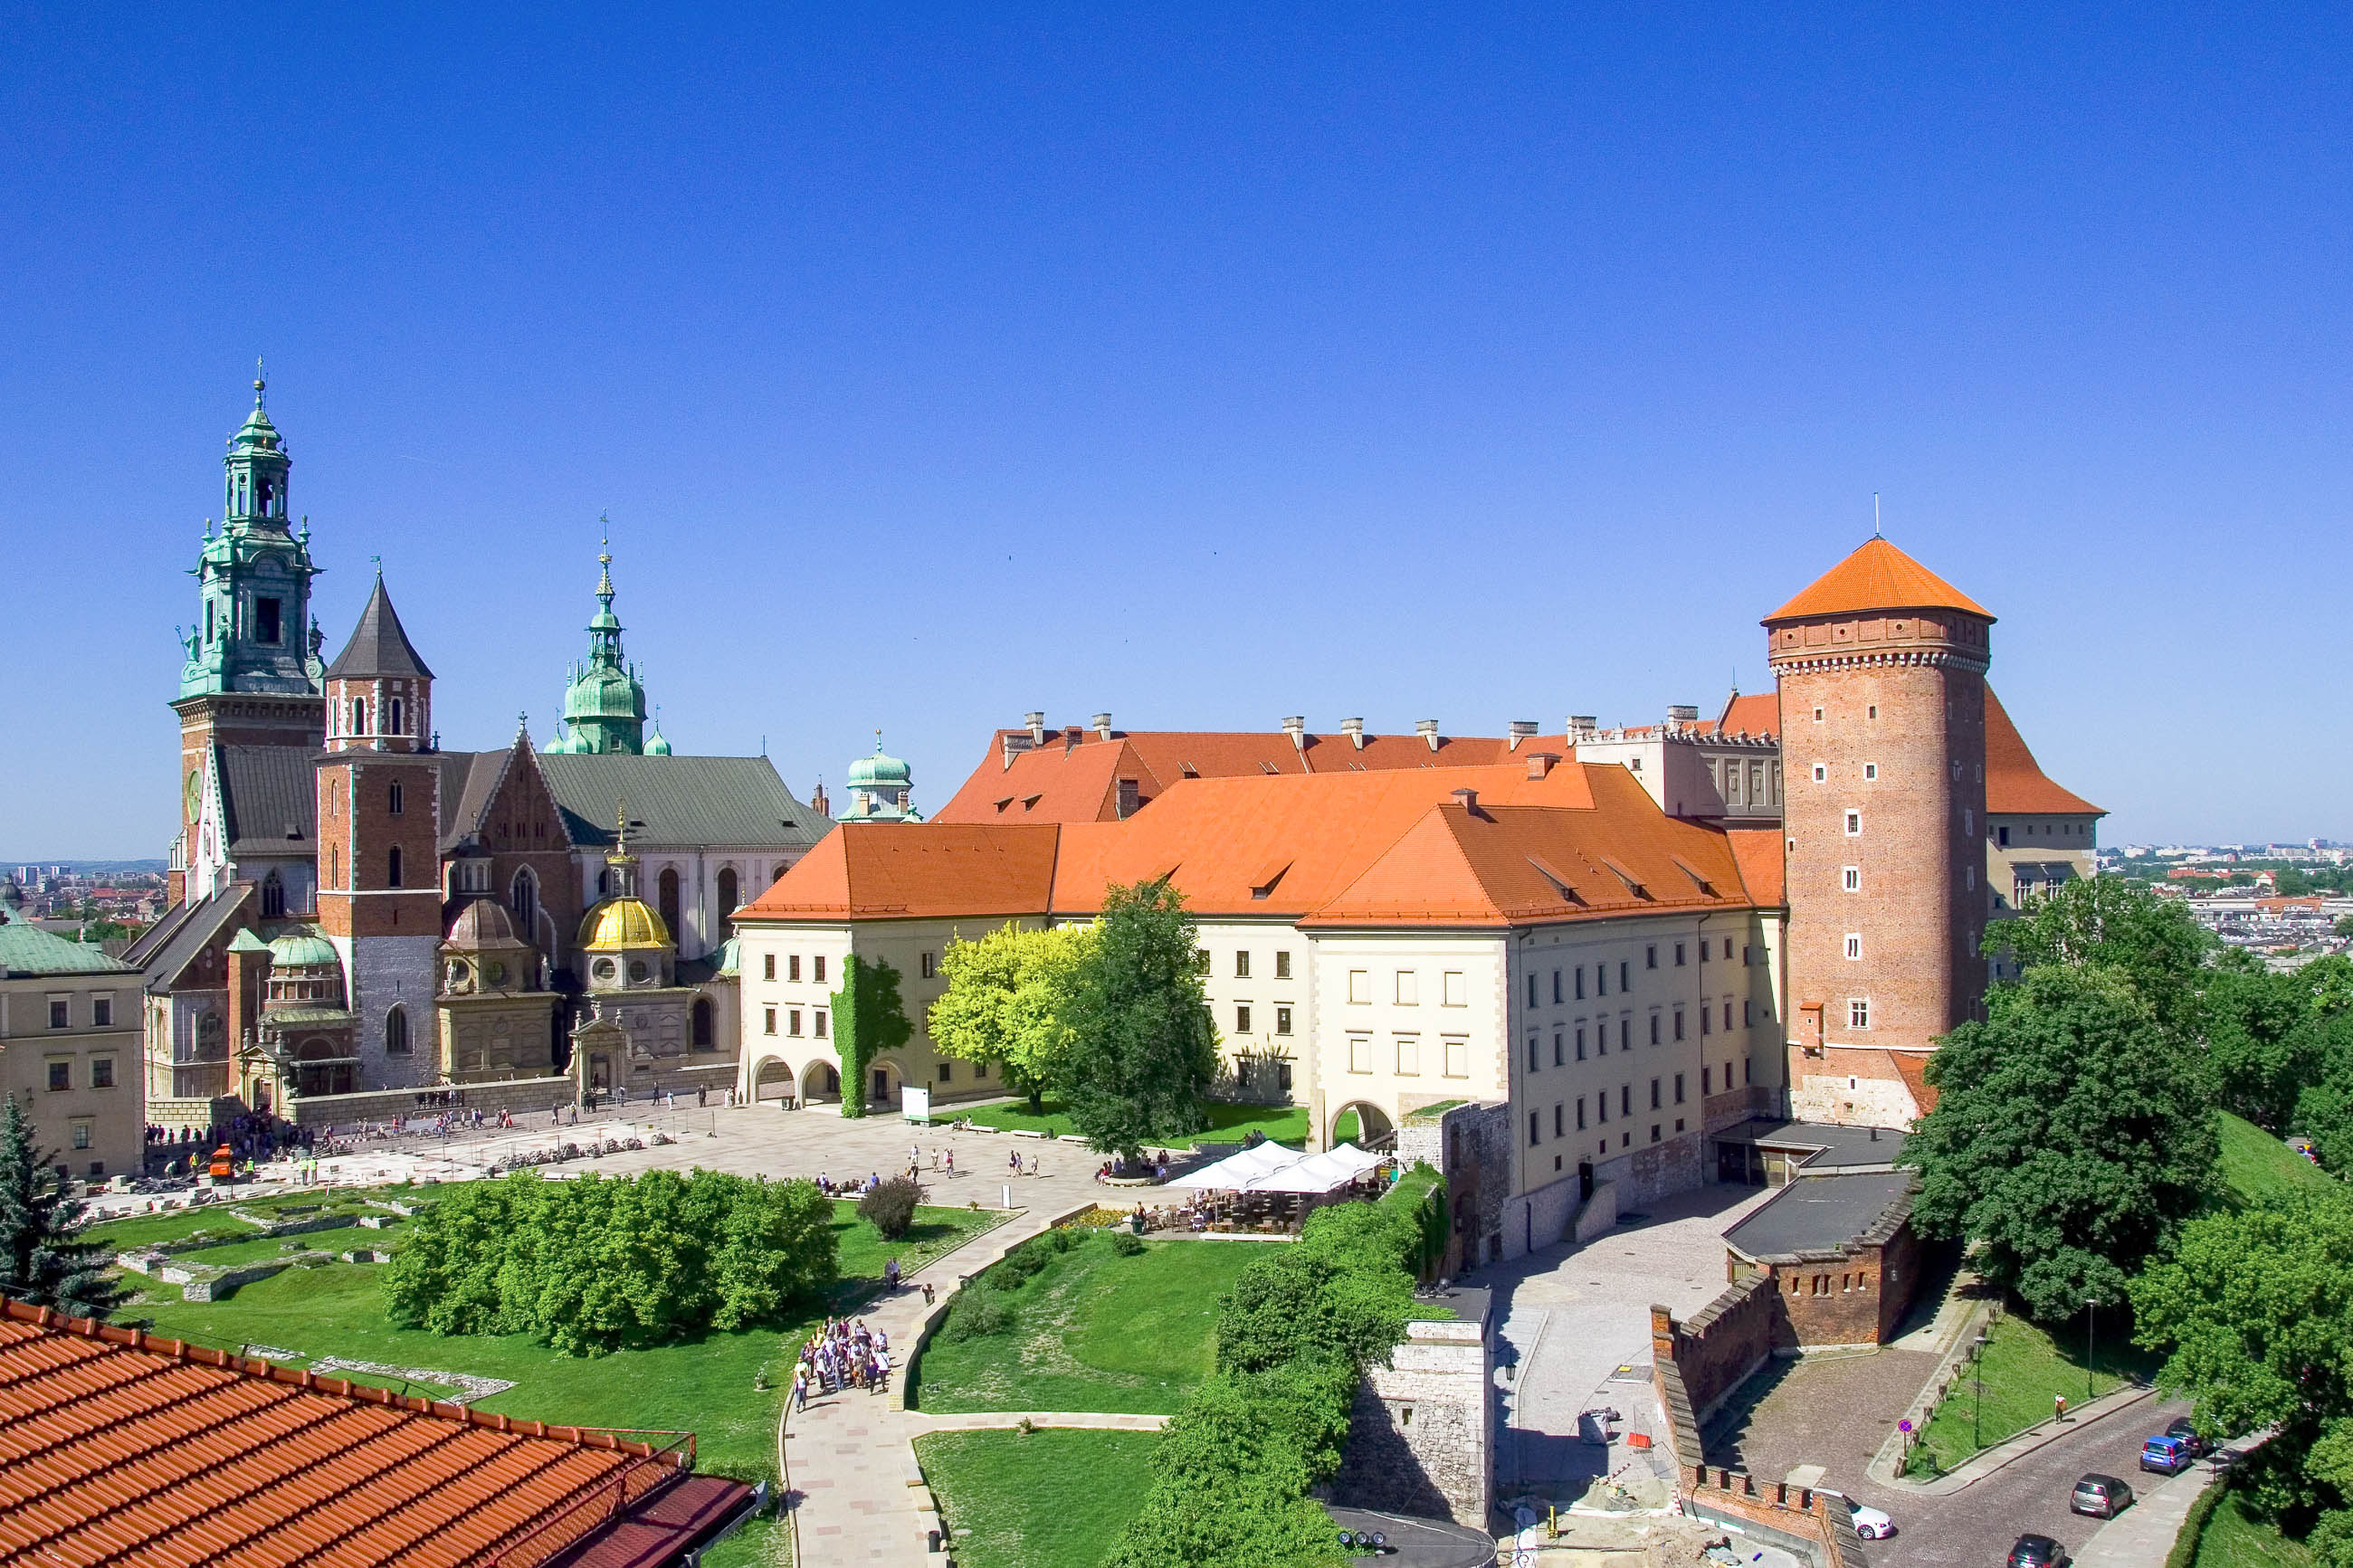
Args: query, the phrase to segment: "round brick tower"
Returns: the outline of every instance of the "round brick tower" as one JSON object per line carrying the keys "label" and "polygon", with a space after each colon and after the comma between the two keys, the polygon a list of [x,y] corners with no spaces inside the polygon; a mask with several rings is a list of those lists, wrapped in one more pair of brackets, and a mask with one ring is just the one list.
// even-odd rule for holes
{"label": "round brick tower", "polygon": [[1981,881],[1985,807],[1984,687],[1993,616],[1882,538],[1873,538],[1763,621],[1778,688],[1783,737],[1792,1113],[1801,1119],[1905,1127],[1927,1110],[1922,1068],[1936,1040],[1980,1008],[1986,966],[1979,951],[1989,899]]}

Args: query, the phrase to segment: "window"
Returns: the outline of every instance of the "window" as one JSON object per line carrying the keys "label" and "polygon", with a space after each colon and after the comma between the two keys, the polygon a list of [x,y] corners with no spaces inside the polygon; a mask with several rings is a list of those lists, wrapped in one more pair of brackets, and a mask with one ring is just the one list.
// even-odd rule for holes
{"label": "window", "polygon": [[1622,1117],[1631,1117],[1631,1085],[1622,1085],[1620,1096],[1620,1113]]}
{"label": "window", "polygon": [[1531,1009],[1539,1005],[1538,980],[1535,973],[1530,973],[1526,977],[1527,1005]]}
{"label": "window", "polygon": [[1556,1139],[1565,1135],[1565,1105],[1556,1101],[1553,1109],[1553,1136]]}
{"label": "window", "polygon": [[281,640],[281,601],[276,597],[263,596],[256,599],[256,637],[259,642],[275,645]]}
{"label": "window", "polygon": [[1452,1037],[1443,1040],[1444,1075],[1452,1078],[1468,1078],[1468,1040],[1461,1037]]}
{"label": "window", "polygon": [[934,978],[935,972],[935,954],[927,951],[920,953],[920,977],[923,979]]}
{"label": "window", "polygon": [[1401,1076],[1419,1076],[1419,1038],[1413,1036],[1398,1036],[1395,1040],[1396,1072]]}
{"label": "window", "polygon": [[1814,722],[1820,723],[1824,721],[1824,708],[1818,706],[1813,709],[1812,717]]}
{"label": "window", "polygon": [[1587,1032],[1584,1025],[1578,1025],[1575,1032],[1575,1059],[1581,1061],[1587,1059]]}
{"label": "window", "polygon": [[1553,1065],[1557,1068],[1566,1064],[1564,1034],[1561,1030],[1556,1029],[1553,1036]]}
{"label": "window", "polygon": [[1684,1074],[1680,1072],[1673,1075],[1673,1098],[1674,1103],[1680,1104],[1685,1101]]}
{"label": "window", "polygon": [[1703,1069],[1703,1093],[1704,1097],[1713,1092],[1713,1068],[1704,1065]]}
{"label": "window", "polygon": [[1621,993],[1630,990],[1630,961],[1621,961],[1620,964],[1619,985]]}
{"label": "window", "polygon": [[1654,1144],[1662,1140],[1662,1129],[1660,1124],[1652,1124],[1650,1130],[1650,1136],[1649,1141]]}
{"label": "window", "polygon": [[1349,1038],[1349,1071],[1353,1073],[1370,1073],[1370,1036],[1352,1035]]}
{"label": "window", "polygon": [[1533,1147],[1539,1144],[1541,1141],[1540,1132],[1540,1113],[1532,1110],[1528,1114],[1528,1144]]}
{"label": "window", "polygon": [[1650,1108],[1654,1110],[1661,1109],[1661,1079],[1654,1078],[1650,1080]]}
{"label": "window", "polygon": [[1661,1044],[1661,1021],[1660,1015],[1653,1011],[1649,1016],[1649,1043],[1653,1046]]}
{"label": "window", "polygon": [[1844,956],[1850,960],[1860,960],[1862,955],[1862,942],[1860,933],[1849,932],[1844,937]]}
{"label": "window", "polygon": [[1348,1001],[1352,1004],[1369,1004],[1369,973],[1362,970],[1351,970],[1348,974]]}
{"label": "window", "polygon": [[1584,1000],[1586,995],[1585,968],[1580,964],[1575,969],[1573,992],[1575,1000]]}
{"label": "window", "polygon": [[[1753,999],[1744,999],[1742,1005],[1742,1016],[1743,1026],[1754,1027],[1753,1011]],[[1729,1016],[1727,1005],[1727,1021]]]}
{"label": "window", "polygon": [[112,1023],[112,996],[98,995],[91,999],[91,1024],[93,1027],[111,1027]]}
{"label": "window", "polygon": [[721,869],[717,880],[717,906],[722,921],[732,922],[733,916],[739,905],[738,881],[735,871],[731,868]]}
{"label": "window", "polygon": [[1812,775],[1813,781],[1818,783],[1826,782],[1827,769],[1825,764],[1817,763],[1812,766]]}
{"label": "window", "polygon": [[1608,985],[1608,965],[1604,963],[1595,965],[1596,996],[1605,996],[1609,994]]}
{"label": "window", "polygon": [[1842,890],[1851,893],[1860,891],[1861,871],[1858,866],[1842,867],[1841,882]]}
{"label": "window", "polygon": [[1250,953],[1244,950],[1238,950],[1235,954],[1234,978],[1250,978]]}
{"label": "window", "polygon": [[350,704],[350,733],[358,735],[366,733],[366,703],[364,699],[353,698]]}
{"label": "window", "polygon": [[1655,970],[1658,966],[1658,949],[1656,944],[1646,944],[1646,970]]}
{"label": "window", "polygon": [[1878,776],[1878,770],[1875,763],[1865,763],[1863,771],[1865,781],[1875,781]]}
{"label": "window", "polygon": [[90,1084],[92,1089],[111,1089],[115,1086],[114,1074],[114,1059],[110,1057],[92,1058],[90,1069]]}
{"label": "window", "polygon": [[[774,982],[777,976],[777,969],[776,954],[764,954],[763,968],[763,976],[765,980]],[[769,1032],[774,1032],[772,1027]]]}
{"label": "window", "polygon": [[1580,1131],[1587,1129],[1587,1104],[1585,1097],[1580,1096],[1576,1102],[1577,1127]]}
{"label": "window", "polygon": [[50,998],[48,1007],[49,1022],[48,1026],[53,1029],[64,1029],[70,1026],[70,1005],[69,998]]}
{"label": "window", "polygon": [[1847,836],[1857,837],[1862,833],[1862,817],[1859,810],[1850,809],[1844,813],[1844,830]]}
{"label": "window", "polygon": [[765,1009],[765,1035],[775,1036],[777,1032],[777,1008],[770,1006]]}
{"label": "window", "polygon": [[827,1038],[828,1034],[828,1010],[820,1008],[813,1010],[813,1033],[815,1037]]}
{"label": "window", "polygon": [[1619,1029],[1621,1052],[1630,1049],[1630,1017],[1622,1017],[1620,1022]]}
{"label": "window", "polygon": [[388,700],[388,715],[387,732],[396,735],[405,733],[404,720],[404,702],[399,697]]}
{"label": "window", "polygon": [[1876,703],[1867,706],[1867,717],[1872,720],[1877,720],[1879,711]]}
{"label": "window", "polygon": [[2010,847],[2010,828],[2007,825],[1996,828],[1997,841],[2000,847]]}
{"label": "window", "polygon": [[1744,1084],[1753,1083],[1753,1058],[1744,1057],[1742,1079]]}
{"label": "window", "polygon": [[1453,1007],[1467,1006],[1467,988],[1462,972],[1444,972],[1442,979],[1444,1005]]}
{"label": "window", "polygon": [[1531,1034],[1526,1040],[1527,1068],[1532,1072],[1540,1069],[1540,1048],[1539,1037]]}
{"label": "window", "polygon": [[1292,1034],[1293,1010],[1289,1005],[1280,1005],[1275,1008],[1275,1035],[1280,1036],[1288,1036]]}
{"label": "window", "polygon": [[1394,1000],[1398,1005],[1418,1005],[1418,971],[1397,971],[1394,976]]}
{"label": "window", "polygon": [[[827,980],[827,959],[823,954],[812,956],[812,978],[814,984],[824,984]],[[820,1028],[818,1032],[821,1036],[824,1031]]]}
{"label": "window", "polygon": [[1685,1016],[1683,1009],[1677,1008],[1673,1015],[1673,1037],[1677,1042],[1685,1039]]}
{"label": "window", "polygon": [[[801,979],[801,958],[797,955],[787,955],[786,969],[788,980],[797,984]],[[771,960],[770,978],[773,978],[773,960]]]}
{"label": "window", "polygon": [[71,1147],[77,1151],[87,1151],[91,1145],[91,1123],[87,1121],[76,1121],[71,1127]]}
{"label": "window", "polygon": [[386,887],[396,889],[403,885],[402,874],[403,869],[402,848],[398,846],[392,846],[387,852],[387,874]]}
{"label": "window", "polygon": [[[1706,1037],[1712,1033],[1712,1023],[1711,1009],[1704,1003],[1699,1009],[1702,1037]],[[1726,1026],[1729,1027],[1728,1012],[1728,1003],[1727,1011]]]}
{"label": "window", "polygon": [[1275,968],[1274,973],[1276,979],[1288,979],[1292,977],[1291,965],[1291,955],[1288,950],[1278,950],[1274,955]]}
{"label": "window", "polygon": [[1235,1031],[1239,1034],[1248,1034],[1251,1028],[1251,1012],[1249,1005],[1238,1005],[1235,1009]]}
{"label": "window", "polygon": [[801,1010],[797,1008],[788,1010],[787,1024],[789,1035],[799,1037],[803,1032],[803,1022]]}
{"label": "window", "polygon": [[412,1053],[408,1016],[404,1006],[396,1005],[386,1015],[385,1027],[385,1049],[388,1055],[404,1056]]}
{"label": "window", "polygon": [[1596,1097],[1597,1120],[1599,1124],[1607,1125],[1610,1119],[1609,1109],[1609,1097],[1605,1091]]}
{"label": "window", "polygon": [[1208,949],[1198,949],[1195,954],[1195,968],[1197,973],[1205,975],[1210,973],[1211,958]]}
{"label": "window", "polygon": [[1551,973],[1551,1001],[1556,1006],[1563,1002],[1563,978],[1561,970],[1556,967]]}
{"label": "window", "polygon": [[405,803],[403,784],[396,781],[389,784],[387,790],[387,809],[390,815],[403,815]]}
{"label": "window", "polygon": [[1863,1029],[1869,1027],[1869,1004],[1867,999],[1856,998],[1850,1001],[1849,1026],[1852,1029]]}
{"label": "window", "polygon": [[938,1080],[942,1083],[949,1083],[953,1081],[952,1064],[944,1061],[939,1064],[938,1072]]}
{"label": "window", "polygon": [[1727,937],[1723,940],[1723,958],[1728,962],[1733,958],[1733,945],[1731,938]]}
{"label": "window", "polygon": [[71,1089],[71,1064],[69,1060],[50,1060],[47,1065],[47,1087],[53,1091],[66,1091]]}

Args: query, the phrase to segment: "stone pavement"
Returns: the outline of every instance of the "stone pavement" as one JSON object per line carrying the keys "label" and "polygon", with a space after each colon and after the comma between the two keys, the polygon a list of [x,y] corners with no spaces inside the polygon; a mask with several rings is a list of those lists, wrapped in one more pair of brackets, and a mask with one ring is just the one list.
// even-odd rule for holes
{"label": "stone pavement", "polygon": [[2203,1462],[2138,1492],[2133,1506],[2098,1529],[2075,1557],[2079,1568],[2158,1568],[2167,1560],[2193,1503],[2235,1460],[2266,1439],[2259,1436],[2226,1445],[2211,1462]]}

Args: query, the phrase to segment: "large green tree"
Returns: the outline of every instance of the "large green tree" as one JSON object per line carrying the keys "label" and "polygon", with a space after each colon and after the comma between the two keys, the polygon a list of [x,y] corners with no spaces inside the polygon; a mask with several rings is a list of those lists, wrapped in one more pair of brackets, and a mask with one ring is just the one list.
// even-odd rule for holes
{"label": "large green tree", "polygon": [[1986,1018],[1956,1028],[1926,1067],[1940,1100],[1907,1143],[1905,1160],[1922,1173],[1914,1221],[1924,1236],[1959,1236],[1976,1243],[1975,1266],[1988,1280],[2017,1294],[2038,1319],[2064,1319],[2091,1299],[2112,1303],[2170,1226],[2198,1209],[2218,1158],[2209,1076],[2196,1047],[2163,1024],[2130,978],[2108,967],[2056,963],[2030,969],[2021,983],[1996,988]]}
{"label": "large green tree", "polygon": [[1074,1123],[1095,1149],[1134,1160],[1146,1143],[1172,1140],[1205,1126],[1198,1100],[1219,1071],[1216,1035],[1195,959],[1198,931],[1180,893],[1164,879],[1109,887],[1092,940],[1073,971],[1066,1021],[1071,1032],[1067,1099]]}
{"label": "large green tree", "polygon": [[126,1297],[105,1271],[108,1256],[104,1247],[81,1239],[87,1218],[81,1202],[66,1196],[50,1173],[48,1155],[35,1143],[33,1126],[16,1097],[0,1091],[0,1293],[31,1305],[51,1307],[74,1317],[105,1319]]}
{"label": "large green tree", "polygon": [[927,1016],[931,1037],[941,1052],[965,1060],[998,1065],[1008,1084],[1027,1092],[1033,1110],[1041,1110],[1044,1094],[1067,1089],[1073,1033],[1067,1020],[1076,972],[1094,940],[1093,928],[1073,926],[1026,931],[1010,922],[976,941],[951,941],[942,955],[941,971],[947,986]]}
{"label": "large green tree", "polygon": [[861,1118],[869,1114],[867,1066],[877,1055],[903,1047],[913,1033],[901,996],[899,971],[886,961],[868,963],[853,953],[845,961],[842,988],[832,994],[834,1042],[844,1064],[841,1112],[845,1118]]}
{"label": "large green tree", "polygon": [[2021,917],[1992,923],[1985,935],[1987,952],[2008,952],[2022,968],[2098,965],[2122,972],[2162,1022],[2186,1035],[2195,1031],[2203,964],[2216,940],[2199,927],[2184,903],[2110,876],[2069,881],[2031,902]]}
{"label": "large green tree", "polygon": [[2327,1065],[2326,1021],[2315,1002],[2315,988],[2324,976],[2272,973],[2240,949],[2227,949],[2204,977],[2199,1016],[2222,1107],[2277,1135],[2288,1131],[2303,1089],[2322,1079]]}

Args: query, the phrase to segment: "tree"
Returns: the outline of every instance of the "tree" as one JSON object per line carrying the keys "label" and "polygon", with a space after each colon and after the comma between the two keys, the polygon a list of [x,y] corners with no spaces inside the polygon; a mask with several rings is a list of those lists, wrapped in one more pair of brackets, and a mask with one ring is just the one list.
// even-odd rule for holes
{"label": "tree", "polygon": [[2353,1196],[2336,1190],[2299,1194],[2242,1210],[2215,1212],[2185,1225],[2169,1257],[2153,1264],[2131,1289],[2140,1342],[2171,1352],[2158,1377],[2163,1387],[2193,1395],[2200,1431],[2221,1439],[2278,1424],[2275,1438],[2233,1469],[2233,1486],[2246,1486],[2250,1500],[2297,1529],[2321,1515],[2314,1543],[2329,1545],[2323,1561],[2346,1563],[2353,1518],[2343,1511],[2353,1496]]}
{"label": "tree", "polygon": [[104,1319],[127,1295],[106,1274],[107,1249],[80,1238],[86,1221],[83,1204],[68,1196],[47,1173],[48,1155],[34,1142],[32,1124],[14,1095],[0,1092],[0,1293],[29,1305],[51,1307],[72,1317]]}
{"label": "tree", "polygon": [[857,1205],[858,1216],[872,1224],[884,1240],[897,1240],[904,1237],[911,1227],[921,1195],[920,1185],[913,1180],[900,1175],[881,1182],[862,1194]]}
{"label": "tree", "polygon": [[1028,1092],[1032,1111],[1041,1110],[1043,1096],[1068,1084],[1072,1032],[1065,1020],[1079,964],[1094,940],[1093,928],[1074,926],[1025,931],[1011,922],[975,942],[951,941],[943,955],[941,968],[947,985],[927,1018],[932,1038],[942,1052],[963,1059],[999,1065],[1007,1082]]}
{"label": "tree", "polygon": [[901,1047],[913,1034],[901,997],[899,971],[883,960],[869,963],[851,953],[845,962],[842,988],[832,994],[834,1040],[845,1064],[841,1114],[846,1118],[861,1118],[868,1114],[866,1069],[870,1061],[879,1054]]}
{"label": "tree", "polygon": [[1216,1037],[1195,959],[1198,929],[1179,893],[1164,880],[1107,887],[1103,917],[1073,973],[1065,1020],[1071,1028],[1068,1100],[1073,1122],[1096,1150],[1134,1161],[1145,1142],[1173,1140],[1204,1126],[1198,1100],[1219,1069]]}
{"label": "tree", "polygon": [[2181,903],[2110,877],[2067,881],[2031,903],[2021,916],[1990,925],[1983,944],[1989,955],[2007,949],[2024,971],[2058,964],[2105,965],[2123,972],[2165,1025],[2186,1032],[2193,1031],[2201,967],[2214,942]]}
{"label": "tree", "polygon": [[2206,977],[2200,1005],[2202,1029],[2223,1108],[2277,1135],[2288,1131],[2302,1089],[2324,1077],[2327,1034],[2315,1003],[2316,983],[2325,977],[2270,973],[2237,949],[2232,949]]}
{"label": "tree", "polygon": [[1976,1243],[1975,1265],[1981,1276],[2023,1299],[2032,1315],[2049,1321],[2072,1316],[2087,1300],[2119,1302],[2126,1281],[2174,1224],[2198,1209],[2219,1157],[2208,1073],[2193,1045],[2164,1026],[2130,980],[2114,969],[2062,963],[2031,968],[2021,982],[1995,988],[1985,1021],[1962,1024],[1930,1059],[1926,1071],[1940,1100],[1907,1144],[1904,1161],[1922,1173],[1913,1216],[1923,1236],[1960,1236]]}
{"label": "tree", "polygon": [[2341,938],[2353,938],[2353,915],[2338,917],[2334,925],[2335,934]]}

